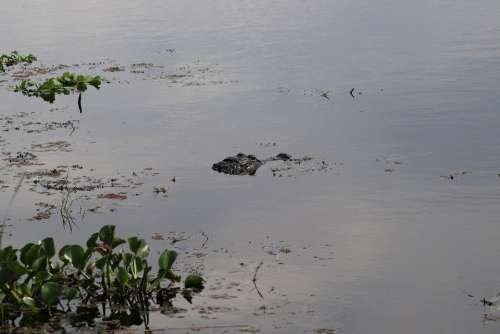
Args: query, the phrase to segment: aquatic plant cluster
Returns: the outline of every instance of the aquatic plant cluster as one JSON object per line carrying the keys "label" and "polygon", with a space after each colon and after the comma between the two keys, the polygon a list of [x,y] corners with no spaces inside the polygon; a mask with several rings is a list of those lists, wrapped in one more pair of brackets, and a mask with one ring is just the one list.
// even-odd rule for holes
{"label": "aquatic plant cluster", "polygon": [[90,315],[91,320],[97,318],[121,320],[118,325],[137,325],[143,323],[147,326],[149,321],[149,308],[151,304],[157,304],[163,307],[172,307],[172,301],[179,293],[191,304],[193,294],[202,290],[204,281],[199,274],[191,274],[185,278],[183,287],[178,286],[182,277],[173,271],[173,266],[177,258],[177,253],[172,250],[164,250],[159,257],[157,273],[152,274],[153,269],[147,260],[150,250],[145,240],[134,236],[125,240],[115,235],[115,225],[106,225],[101,228],[99,232],[92,234],[84,247],[80,245],[65,245],[57,252],[53,238],[47,238],[35,243],[29,243],[20,249],[9,246],[0,250],[0,318],[2,326],[24,326],[33,323],[33,319],[39,319],[39,323],[45,323],[56,314],[75,314],[80,318]]}
{"label": "aquatic plant cluster", "polygon": [[69,72],[65,72],[62,76],[47,79],[41,83],[31,80],[22,80],[22,82],[12,88],[14,92],[21,92],[23,95],[33,97],[31,96],[42,98],[44,101],[52,103],[55,101],[56,95],[60,94],[69,95],[70,93],[77,92],[81,93],[87,90],[89,85],[99,89],[101,84],[104,79],[100,76],[86,76]]}
{"label": "aquatic plant cluster", "polygon": [[[82,111],[81,101],[82,97],[82,92],[85,92],[90,85],[100,90],[101,83],[105,80],[100,76],[88,76],[69,72],[65,72],[61,76],[48,78],[41,82],[28,79],[22,80],[20,84],[9,87],[13,92],[19,92],[26,96],[42,98],[45,102],[53,103],[58,95],[68,95],[72,93],[79,93],[78,102],[78,106],[81,113]],[[38,59],[33,54],[23,55],[16,51],[12,51],[11,54],[4,54],[0,55],[0,73],[6,72],[7,68],[19,64],[30,64]]]}
{"label": "aquatic plant cluster", "polygon": [[8,54],[4,54],[0,55],[0,72],[5,72],[7,68],[15,65],[23,63],[30,64],[37,60],[37,58],[31,54],[25,55],[21,55],[20,53],[16,51],[12,51],[10,55]]}

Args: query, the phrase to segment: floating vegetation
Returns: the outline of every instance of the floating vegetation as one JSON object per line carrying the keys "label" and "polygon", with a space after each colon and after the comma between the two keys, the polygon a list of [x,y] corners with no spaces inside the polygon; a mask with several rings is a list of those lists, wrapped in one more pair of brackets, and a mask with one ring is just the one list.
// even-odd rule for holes
{"label": "floating vegetation", "polygon": [[3,159],[3,160],[8,162],[10,165],[17,166],[26,166],[37,165],[39,164],[37,158],[37,156],[30,152],[25,151],[23,152],[19,152],[14,156],[9,152],[4,153],[7,157]]}
{"label": "floating vegetation", "polygon": [[33,144],[31,145],[31,149],[35,152],[54,152],[58,151],[65,152],[69,152],[70,150],[70,146],[71,146],[68,142],[64,141],[54,141],[50,142],[37,144]]}
{"label": "floating vegetation", "polygon": [[37,60],[37,58],[31,54],[26,55],[22,55],[16,51],[12,51],[10,55],[4,54],[0,55],[0,72],[5,72],[7,68],[18,64],[23,63],[30,64]]}
{"label": "floating vegetation", "polygon": [[20,249],[16,249],[11,246],[0,249],[0,320],[3,327],[31,324],[35,319],[41,319],[37,323],[46,323],[47,319],[59,317],[66,314],[82,318],[91,315],[92,321],[97,318],[105,320],[119,320],[116,327],[143,324],[148,327],[150,305],[156,304],[162,307],[172,307],[172,301],[179,293],[191,304],[193,294],[202,290],[204,282],[203,278],[197,274],[187,275],[182,288],[177,284],[181,282],[181,277],[172,270],[178,254],[172,250],[165,250],[158,259],[158,272],[152,276],[152,266],[146,261],[151,250],[144,240],[134,236],[125,240],[115,236],[115,226],[106,225],[88,239],[85,247],[78,245],[65,245],[57,252],[53,238],[47,238],[35,243],[29,243]]}
{"label": "floating vegetation", "polygon": [[42,98],[45,102],[53,103],[57,95],[61,94],[66,95],[77,92],[79,93],[78,104],[81,113],[81,93],[87,90],[89,85],[99,89],[101,84],[104,79],[100,76],[87,76],[68,72],[64,72],[62,76],[47,79],[41,83],[31,80],[23,80],[20,84],[13,87],[12,88],[14,92],[20,92],[26,96]]}
{"label": "floating vegetation", "polygon": [[113,66],[103,69],[104,72],[118,72],[125,71],[124,67],[118,66]]}

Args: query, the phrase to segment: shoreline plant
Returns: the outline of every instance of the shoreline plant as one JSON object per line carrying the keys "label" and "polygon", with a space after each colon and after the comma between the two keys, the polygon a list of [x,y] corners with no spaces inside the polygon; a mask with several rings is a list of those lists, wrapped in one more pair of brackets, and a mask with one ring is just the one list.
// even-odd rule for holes
{"label": "shoreline plant", "polygon": [[32,323],[44,324],[56,315],[73,314],[74,324],[91,325],[94,319],[117,320],[117,326],[144,325],[148,327],[150,306],[155,304],[164,307],[172,307],[172,301],[180,293],[190,304],[194,294],[203,290],[204,280],[199,274],[188,275],[181,286],[181,276],[174,272],[173,266],[177,258],[177,252],[170,250],[164,250],[158,258],[157,271],[153,274],[153,267],[148,261],[150,249],[145,240],[134,236],[125,240],[115,235],[115,225],[106,225],[88,239],[85,246],[75,244],[62,246],[57,252],[53,238],[46,238],[36,243],[29,243],[17,250],[11,246],[0,249],[0,318],[2,327],[26,326]]}

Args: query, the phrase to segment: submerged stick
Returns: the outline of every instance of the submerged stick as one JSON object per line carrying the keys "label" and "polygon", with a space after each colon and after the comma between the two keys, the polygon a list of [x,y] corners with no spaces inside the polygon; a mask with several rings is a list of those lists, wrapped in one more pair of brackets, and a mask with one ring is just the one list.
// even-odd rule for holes
{"label": "submerged stick", "polygon": [[265,298],[259,289],[257,285],[257,276],[258,272],[262,266],[263,265],[263,261],[262,260],[256,268],[253,276],[252,281],[257,292],[259,296],[263,299]]}
{"label": "submerged stick", "polygon": [[204,238],[205,236],[205,239],[202,245],[201,244],[201,249],[205,248],[206,245],[209,240],[209,239],[208,235],[204,232],[201,232],[201,234]]}
{"label": "submerged stick", "polygon": [[82,113],[81,99],[82,95],[80,91],[78,99],[78,105],[80,113]]}
{"label": "submerged stick", "polygon": [[354,93],[355,88],[352,88],[350,91],[350,95],[354,98],[355,98]]}

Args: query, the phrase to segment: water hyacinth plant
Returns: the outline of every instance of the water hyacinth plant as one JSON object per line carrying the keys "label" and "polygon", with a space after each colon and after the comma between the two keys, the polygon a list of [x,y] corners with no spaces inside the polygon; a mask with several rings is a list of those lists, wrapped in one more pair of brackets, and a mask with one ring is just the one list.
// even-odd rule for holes
{"label": "water hyacinth plant", "polygon": [[81,93],[87,90],[89,85],[99,90],[101,84],[104,79],[100,76],[87,76],[75,73],[65,72],[61,76],[47,79],[41,83],[31,80],[22,80],[20,84],[12,87],[13,92],[19,92],[26,96],[32,96],[41,98],[45,101],[51,103],[55,101],[57,95],[61,94],[66,95],[77,92],[79,93],[78,104],[81,113]]}
{"label": "water hyacinth plant", "polygon": [[0,55],[0,72],[5,72],[7,68],[21,63],[30,64],[37,60],[37,59],[34,55],[30,54],[26,55],[21,55],[20,53],[16,51],[12,51],[10,55],[6,54],[4,54]]}
{"label": "water hyacinth plant", "polygon": [[172,301],[179,293],[191,304],[193,294],[202,290],[204,281],[202,277],[196,274],[189,275],[184,281],[183,287],[179,286],[182,277],[173,271],[173,266],[177,258],[177,253],[172,250],[164,250],[158,259],[157,270],[153,275],[153,268],[147,261],[150,249],[145,240],[134,236],[125,240],[115,236],[115,226],[106,225],[88,239],[85,247],[78,245],[65,245],[57,251],[53,238],[47,238],[35,243],[29,243],[20,249],[16,249],[10,246],[0,250],[0,319],[3,326],[17,326],[20,320],[39,318],[47,319],[57,314],[75,314],[80,317],[91,314],[91,318],[120,319],[127,313],[120,325],[143,324],[147,327],[149,320],[149,306],[154,303],[164,307],[172,307]]}

